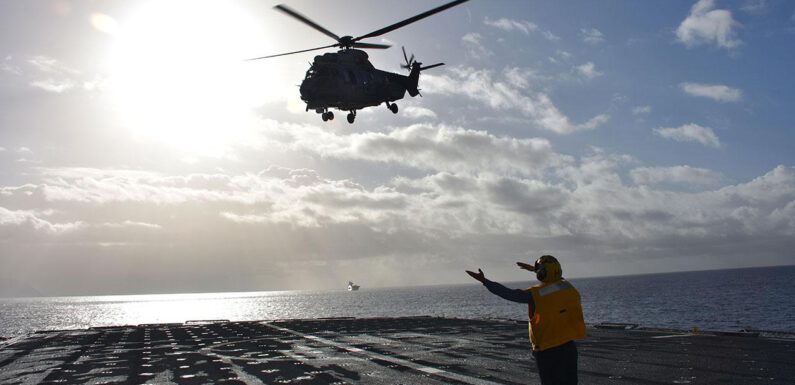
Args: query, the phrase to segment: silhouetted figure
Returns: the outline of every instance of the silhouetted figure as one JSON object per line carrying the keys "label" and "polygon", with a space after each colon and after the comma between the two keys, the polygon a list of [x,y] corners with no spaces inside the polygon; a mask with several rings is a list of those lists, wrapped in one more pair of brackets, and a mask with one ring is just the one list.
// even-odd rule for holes
{"label": "silhouetted figure", "polygon": [[585,326],[579,294],[572,284],[562,278],[562,268],[557,259],[550,255],[543,255],[533,265],[517,262],[519,268],[535,272],[537,279],[542,282],[525,290],[519,289],[511,289],[485,278],[485,274],[479,268],[477,273],[466,270],[468,274],[485,285],[490,292],[510,301],[528,304],[529,332],[533,353],[536,361],[542,385],[561,385],[578,384],[577,369],[578,354],[574,340],[583,339],[586,335]]}

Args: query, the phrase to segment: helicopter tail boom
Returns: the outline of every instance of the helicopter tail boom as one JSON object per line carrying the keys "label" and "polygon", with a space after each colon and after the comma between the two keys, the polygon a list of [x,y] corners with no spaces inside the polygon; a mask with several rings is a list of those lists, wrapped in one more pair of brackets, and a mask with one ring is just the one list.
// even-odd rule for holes
{"label": "helicopter tail boom", "polygon": [[421,96],[418,88],[419,76],[422,71],[444,65],[444,63],[438,63],[431,65],[423,67],[421,62],[413,62],[411,66],[411,70],[409,74],[405,85],[406,89],[410,96],[414,97],[418,95]]}

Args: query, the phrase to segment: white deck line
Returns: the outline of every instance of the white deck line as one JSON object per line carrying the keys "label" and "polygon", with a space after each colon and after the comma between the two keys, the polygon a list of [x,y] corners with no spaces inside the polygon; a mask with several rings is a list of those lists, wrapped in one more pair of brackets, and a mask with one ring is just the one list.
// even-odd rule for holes
{"label": "white deck line", "polygon": [[369,351],[351,346],[346,344],[320,337],[309,335],[296,331],[277,326],[267,322],[263,322],[264,325],[277,330],[295,335],[303,338],[321,343],[354,353],[404,366],[424,373],[474,385],[503,385],[503,384],[478,378],[468,376],[418,364],[410,361],[395,357]]}

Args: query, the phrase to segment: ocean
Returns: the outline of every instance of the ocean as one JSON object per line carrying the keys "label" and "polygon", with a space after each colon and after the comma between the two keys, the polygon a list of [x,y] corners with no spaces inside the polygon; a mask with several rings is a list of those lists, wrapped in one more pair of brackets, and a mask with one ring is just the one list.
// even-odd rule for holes
{"label": "ocean", "polygon": [[[183,322],[191,320],[255,320],[333,317],[389,317],[422,315],[469,318],[501,318],[522,320],[528,318],[526,305],[506,301],[489,293],[481,284],[475,284],[390,288],[363,288],[357,292],[339,291],[291,291],[187,294],[61,297],[0,299],[0,336],[11,337],[39,330],[56,330],[118,325]],[[795,332],[795,266],[772,267],[575,279],[570,280],[580,291],[587,323],[613,322],[632,323],[650,327],[733,331],[747,329]],[[503,283],[512,288],[526,288],[534,282]]]}

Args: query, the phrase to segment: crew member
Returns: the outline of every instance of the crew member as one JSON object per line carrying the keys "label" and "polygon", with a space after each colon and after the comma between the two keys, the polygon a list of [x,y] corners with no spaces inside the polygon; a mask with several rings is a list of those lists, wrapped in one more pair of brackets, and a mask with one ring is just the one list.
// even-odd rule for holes
{"label": "crew member", "polygon": [[524,290],[507,288],[499,283],[488,280],[480,268],[477,273],[466,270],[468,274],[485,285],[488,290],[494,294],[510,301],[528,304],[529,334],[532,345],[532,353],[536,361],[539,375],[542,385],[561,385],[578,384],[577,363],[578,357],[575,340],[586,338],[586,333],[579,293],[572,284],[562,278],[562,268],[557,259],[550,255],[543,255],[533,265],[517,262],[520,268],[534,272],[541,283]]}

